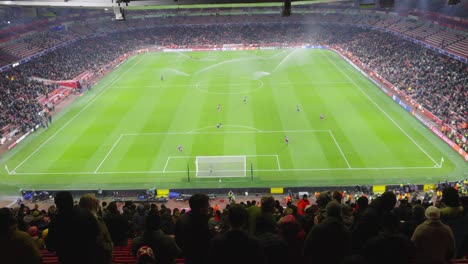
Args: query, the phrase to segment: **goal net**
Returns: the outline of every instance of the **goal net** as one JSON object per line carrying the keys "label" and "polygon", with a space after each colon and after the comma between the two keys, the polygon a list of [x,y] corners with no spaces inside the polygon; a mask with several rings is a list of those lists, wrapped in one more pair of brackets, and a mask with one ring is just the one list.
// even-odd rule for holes
{"label": "goal net", "polygon": [[197,156],[195,161],[196,169],[196,177],[204,178],[208,178],[231,177],[246,177],[246,156]]}

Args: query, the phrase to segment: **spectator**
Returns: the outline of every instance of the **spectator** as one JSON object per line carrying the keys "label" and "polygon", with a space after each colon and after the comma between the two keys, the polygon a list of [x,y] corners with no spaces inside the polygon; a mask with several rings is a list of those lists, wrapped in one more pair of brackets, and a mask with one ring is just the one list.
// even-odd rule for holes
{"label": "spectator", "polygon": [[327,192],[321,192],[318,196],[316,202],[319,208],[319,209],[316,215],[314,222],[317,223],[321,222],[325,219],[326,215],[326,207],[328,203],[332,201],[332,199],[329,193]]}
{"label": "spectator", "polygon": [[38,248],[30,235],[22,231],[17,230],[16,219],[12,211],[8,208],[0,208],[0,254],[2,263],[17,264],[41,264],[42,262]]}
{"label": "spectator", "polygon": [[303,252],[304,242],[306,235],[304,231],[296,219],[294,215],[290,214],[283,217],[280,221],[278,227],[281,238],[286,242],[287,246],[287,253],[288,261],[292,263],[304,263]]}
{"label": "spectator", "polygon": [[111,237],[105,223],[98,215],[99,202],[96,197],[92,194],[84,194],[80,199],[79,203],[79,207],[92,213],[93,217],[94,216],[98,226],[98,233],[96,239],[96,248],[94,259],[100,263],[112,263],[112,250],[113,246]]}
{"label": "spectator", "polygon": [[274,215],[275,206],[275,201],[273,197],[271,196],[265,196],[261,198],[261,207],[256,206],[252,206],[247,209],[248,211],[248,223],[247,221],[248,226],[249,234],[254,235],[256,235],[256,224],[257,218],[261,216],[270,221],[270,224],[274,224],[276,223],[276,219]]}
{"label": "spectator", "polygon": [[208,224],[209,216],[208,218],[209,198],[206,194],[193,194],[189,200],[189,205],[191,210],[187,213],[179,217],[176,224],[175,234],[176,242],[181,249],[186,260],[186,264],[203,264],[207,262],[208,244],[215,234],[209,229]]}
{"label": "spectator", "polygon": [[32,238],[33,239],[36,246],[39,250],[43,250],[44,248],[44,242],[42,238],[39,238],[38,234],[38,230],[37,226],[32,226],[28,228],[28,232],[29,234]]}
{"label": "spectator", "polygon": [[181,251],[173,238],[168,236],[161,231],[160,227],[161,219],[157,211],[150,211],[146,217],[146,225],[144,231],[140,237],[135,238],[132,244],[132,251],[135,256],[142,246],[149,246],[155,254],[155,263],[160,264],[166,264],[175,263],[176,258],[181,254]]}
{"label": "spectator", "polygon": [[326,207],[326,216],[324,220],[314,226],[306,238],[304,248],[304,254],[306,258],[306,263],[340,263],[350,252],[350,234],[346,229],[342,221],[341,214],[341,205],[334,201],[328,203]]}
{"label": "spectator", "polygon": [[423,223],[425,220],[425,210],[423,206],[418,204],[417,204],[412,207],[411,213],[412,211],[411,216],[409,220],[404,222],[400,225],[400,232],[409,238],[411,238],[413,234],[416,227]]}
{"label": "spectator", "polygon": [[393,212],[385,212],[383,216],[380,231],[377,236],[370,238],[364,245],[362,249],[362,253],[367,263],[392,264],[396,263],[403,264],[410,264],[414,259],[415,246],[411,240],[407,237],[398,232],[399,221],[397,215]]}
{"label": "spectator", "polygon": [[286,242],[277,234],[275,225],[271,223],[271,219],[265,218],[265,216],[261,216],[256,219],[257,233],[257,238],[259,239],[265,255],[266,260],[266,264],[276,264],[293,263],[292,259],[290,259],[286,253],[288,250],[288,246]]}
{"label": "spectator", "polygon": [[[97,264],[103,264],[95,258],[98,250],[98,246],[96,242],[99,235],[99,226],[95,217],[90,211],[81,209],[74,206],[73,198],[70,192],[58,192],[55,197],[55,203],[57,207],[57,216],[52,221],[49,226],[49,231],[45,241],[46,246],[49,251],[55,251],[59,259],[60,263],[67,264],[80,264],[84,263]],[[73,239],[69,238],[74,234]]]}
{"label": "spectator", "polygon": [[305,214],[305,210],[308,205],[310,205],[310,201],[308,199],[308,195],[306,194],[304,194],[301,200],[298,202],[297,207],[297,213],[302,216]]}
{"label": "spectator", "polygon": [[141,233],[145,228],[145,223],[147,212],[143,204],[139,204],[134,214],[132,219],[133,229],[133,233],[137,235],[141,234]]}
{"label": "spectator", "polygon": [[440,221],[440,211],[437,207],[431,206],[426,209],[425,214],[427,220],[416,228],[412,237],[416,247],[416,263],[447,263],[455,254],[455,242],[452,230]]}
{"label": "spectator", "polygon": [[[247,217],[247,211],[242,205],[234,204],[229,207],[228,219],[230,224],[230,230],[225,233],[220,235],[212,240],[210,244],[209,255],[209,263],[215,264],[222,260],[222,263],[231,264],[236,264],[240,263],[251,264],[265,263],[265,256],[260,241],[256,238],[250,235],[242,229],[246,225]],[[240,253],[237,254],[232,254],[234,249]]]}
{"label": "spectator", "polygon": [[154,255],[154,253],[151,247],[147,246],[143,246],[139,248],[136,254],[137,258],[137,264],[152,264],[156,263],[156,259]]}
{"label": "spectator", "polygon": [[386,191],[381,196],[374,200],[368,207],[359,220],[355,225],[352,236],[352,242],[353,252],[358,253],[367,240],[377,235],[381,231],[382,225],[384,219],[384,215],[390,213],[394,209],[396,202],[396,195],[392,192]]}
{"label": "spectator", "polygon": [[117,203],[114,201],[109,203],[107,207],[107,211],[104,217],[104,222],[105,222],[112,240],[114,246],[126,246],[128,241],[129,233],[129,224],[126,219],[119,211],[117,207]]}
{"label": "spectator", "polygon": [[466,254],[468,254],[467,248],[468,242],[468,215],[464,214],[464,208],[461,206],[458,191],[452,187],[448,187],[443,190],[442,195],[442,207],[440,210],[440,220],[451,228],[455,238],[456,252],[456,258],[462,258]]}

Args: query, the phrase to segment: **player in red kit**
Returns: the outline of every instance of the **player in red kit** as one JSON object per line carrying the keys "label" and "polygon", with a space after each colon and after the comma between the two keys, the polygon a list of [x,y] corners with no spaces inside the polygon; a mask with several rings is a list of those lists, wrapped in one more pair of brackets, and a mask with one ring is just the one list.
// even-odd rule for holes
{"label": "player in red kit", "polygon": [[285,137],[285,142],[288,146],[289,142],[289,139],[286,135]]}

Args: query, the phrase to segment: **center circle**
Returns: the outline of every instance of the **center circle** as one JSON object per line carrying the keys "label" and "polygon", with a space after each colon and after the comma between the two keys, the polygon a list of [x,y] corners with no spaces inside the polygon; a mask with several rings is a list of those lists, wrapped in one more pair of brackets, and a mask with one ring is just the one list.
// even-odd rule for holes
{"label": "center circle", "polygon": [[262,88],[264,85],[263,81],[259,80],[255,80],[246,78],[237,78],[235,82],[231,83],[227,83],[225,79],[221,78],[216,78],[208,80],[199,82],[195,84],[196,89],[203,92],[210,94],[227,94],[225,95],[234,94],[244,94],[251,93],[257,90]]}

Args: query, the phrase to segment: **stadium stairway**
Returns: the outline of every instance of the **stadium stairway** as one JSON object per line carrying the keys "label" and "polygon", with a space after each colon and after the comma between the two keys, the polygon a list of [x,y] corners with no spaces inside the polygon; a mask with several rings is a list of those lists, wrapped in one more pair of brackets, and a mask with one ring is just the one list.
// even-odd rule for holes
{"label": "stadium stairway", "polygon": [[[133,264],[137,263],[137,258],[132,255],[131,249],[132,239],[128,239],[127,246],[114,246],[112,254],[112,264]],[[60,264],[55,252],[50,252],[46,250],[41,250],[42,259],[44,264]],[[176,260],[176,264],[184,264],[185,262],[183,258]],[[459,263],[466,263],[464,262],[456,262]]]}

